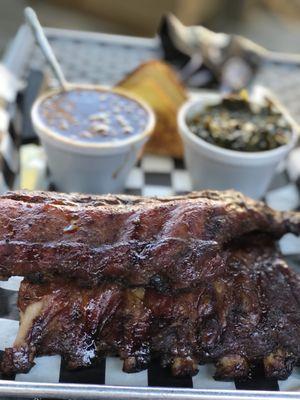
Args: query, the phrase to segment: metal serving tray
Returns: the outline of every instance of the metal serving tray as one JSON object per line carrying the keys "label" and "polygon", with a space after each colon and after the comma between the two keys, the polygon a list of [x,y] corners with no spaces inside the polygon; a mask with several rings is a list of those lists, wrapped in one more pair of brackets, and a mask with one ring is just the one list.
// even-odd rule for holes
{"label": "metal serving tray", "polygon": [[[27,375],[19,374],[8,380],[0,380],[0,399],[19,398],[92,399],[170,399],[226,400],[300,399],[300,374],[297,368],[286,382],[264,379],[258,368],[252,381],[219,382],[212,380],[213,366],[200,366],[200,373],[194,378],[173,378],[168,371],[161,368],[158,363],[152,363],[147,371],[135,374],[122,374],[120,361],[115,358],[109,358],[88,369],[72,372],[67,371],[59,356],[37,358],[37,364]],[[159,42],[155,39],[142,39],[129,37],[53,29],[49,28],[47,33],[65,71],[68,80],[112,85],[142,61],[160,57]],[[191,190],[187,172],[182,161],[164,157],[145,156],[133,170],[125,187],[128,193],[148,195],[166,195]],[[26,27],[22,26],[4,57],[4,63],[17,77],[26,83],[32,70],[45,71],[44,63],[35,46],[30,33]],[[300,165],[292,162],[278,172],[265,199],[271,206],[299,209],[300,197],[297,182],[300,172]],[[18,327],[18,314],[16,306],[17,291],[19,282],[16,277],[7,282],[0,282],[0,354],[6,346],[10,346]],[[290,103],[284,102],[296,114],[300,104],[300,74],[294,68],[289,75],[293,81],[293,95],[289,88],[282,90],[283,82],[279,82],[274,71],[270,74],[263,70],[258,78],[259,82],[268,82],[271,87],[281,93],[281,100],[289,99]],[[37,185],[37,189],[51,187],[43,160],[38,156],[39,150],[34,145],[23,144],[21,148],[23,155],[27,152],[29,158],[34,157],[34,163],[41,174],[42,186]],[[300,270],[300,240],[289,237],[281,241],[282,249],[288,261]],[[30,141],[25,134],[24,143]],[[28,115],[22,116],[28,119]]]}

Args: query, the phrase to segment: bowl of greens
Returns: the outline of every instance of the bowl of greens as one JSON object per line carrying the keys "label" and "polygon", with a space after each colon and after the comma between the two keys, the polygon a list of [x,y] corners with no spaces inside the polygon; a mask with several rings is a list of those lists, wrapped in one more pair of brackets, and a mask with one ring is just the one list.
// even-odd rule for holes
{"label": "bowl of greens", "polygon": [[183,105],[178,114],[178,121],[179,129],[184,145],[185,160],[192,179],[193,189],[199,189],[208,188],[222,190],[232,188],[241,191],[254,198],[260,198],[266,191],[278,164],[282,162],[296,143],[299,129],[296,123],[288,112],[269,91],[261,87],[257,87],[250,96],[244,91],[237,94],[226,95],[204,92],[198,95]]}

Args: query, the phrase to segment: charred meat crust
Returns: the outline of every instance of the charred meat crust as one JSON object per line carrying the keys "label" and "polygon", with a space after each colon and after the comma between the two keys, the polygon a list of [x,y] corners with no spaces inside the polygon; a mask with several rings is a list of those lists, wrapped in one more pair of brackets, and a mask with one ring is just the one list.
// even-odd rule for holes
{"label": "charred meat crust", "polygon": [[263,203],[252,200],[234,191],[218,192],[214,191],[192,192],[188,195],[163,198],[146,198],[122,195],[92,196],[72,194],[68,195],[43,192],[10,192],[0,197],[0,276],[7,278],[13,275],[37,278],[45,281],[60,276],[65,276],[87,286],[95,286],[107,281],[119,281],[128,286],[155,286],[155,282],[166,284],[172,289],[194,287],[213,278],[224,269],[227,254],[224,248],[230,241],[250,232],[265,232],[277,238],[287,232],[300,233],[300,218],[298,213],[278,212],[272,210]]}
{"label": "charred meat crust", "polygon": [[94,358],[117,354],[123,361],[125,372],[135,372],[147,367],[152,358],[159,357],[164,366],[169,365],[174,375],[194,375],[197,371],[198,363],[214,362],[216,366],[216,379],[244,378],[251,375],[252,365],[259,363],[263,365],[266,376],[285,380],[300,357],[300,318],[299,297],[300,278],[284,263],[271,237],[260,235],[248,235],[228,245],[228,260],[222,274],[210,282],[201,284],[196,288],[173,291],[160,291],[150,288],[126,288],[119,284],[105,284],[91,288],[83,288],[59,278],[47,284],[35,284],[25,280],[21,286],[18,305],[21,313],[21,332],[25,321],[32,320],[28,316],[31,304],[40,304],[31,324],[20,335],[13,348],[5,351],[2,368],[5,373],[24,372],[31,368],[35,356],[46,354],[62,354],[71,369],[89,365]]}

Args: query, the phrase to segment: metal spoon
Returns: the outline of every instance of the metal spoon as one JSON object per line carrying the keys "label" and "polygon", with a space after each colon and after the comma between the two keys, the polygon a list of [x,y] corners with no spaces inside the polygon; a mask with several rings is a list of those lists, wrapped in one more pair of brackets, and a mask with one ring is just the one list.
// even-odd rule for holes
{"label": "metal spoon", "polygon": [[64,91],[68,90],[69,84],[67,81],[57,60],[46,36],[34,10],[30,7],[26,7],[24,11],[25,20],[31,29],[37,43],[50,66],[54,74],[58,80],[60,85]]}

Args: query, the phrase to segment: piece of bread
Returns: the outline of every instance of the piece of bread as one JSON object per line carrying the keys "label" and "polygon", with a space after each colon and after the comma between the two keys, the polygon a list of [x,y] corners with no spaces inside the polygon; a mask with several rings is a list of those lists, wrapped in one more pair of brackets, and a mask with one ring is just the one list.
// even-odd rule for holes
{"label": "piece of bread", "polygon": [[156,60],[152,60],[141,65],[116,85],[136,95],[144,100],[154,111],[156,115],[156,125],[152,136],[146,146],[145,151],[149,153],[164,155],[181,158],[183,155],[183,148],[181,140],[178,133],[177,124],[177,113],[180,106],[186,101],[188,96],[184,87],[174,71],[166,63]]}

